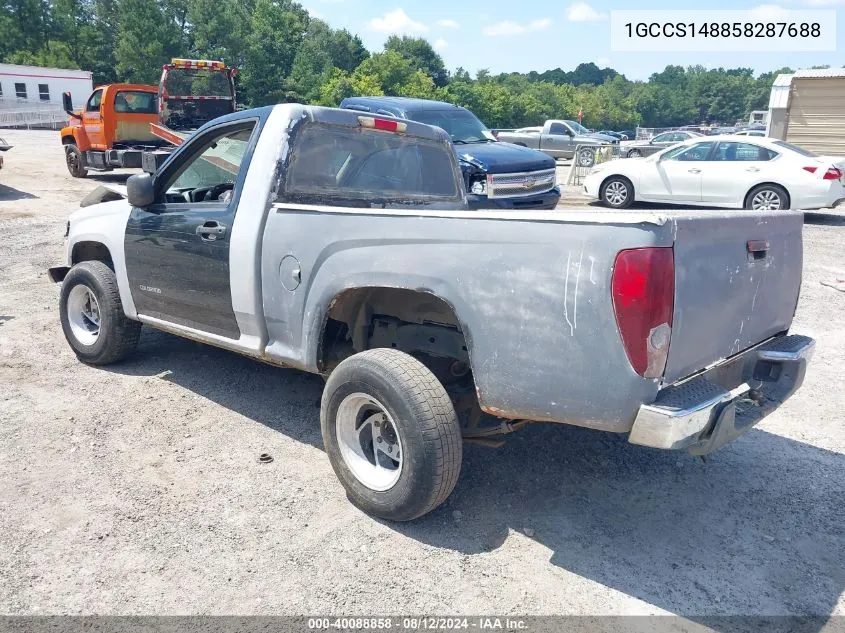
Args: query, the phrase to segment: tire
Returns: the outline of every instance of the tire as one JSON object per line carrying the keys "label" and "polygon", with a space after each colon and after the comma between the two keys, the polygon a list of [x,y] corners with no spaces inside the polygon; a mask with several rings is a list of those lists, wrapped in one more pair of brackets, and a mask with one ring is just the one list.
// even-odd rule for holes
{"label": "tire", "polygon": [[634,201],[634,189],[632,183],[627,178],[620,176],[612,176],[602,183],[599,196],[602,203],[606,206],[616,209],[621,209],[628,208]]}
{"label": "tire", "polygon": [[771,184],[764,184],[753,188],[746,197],[744,206],[747,210],[770,211],[788,210],[790,207],[790,201],[789,196],[785,189],[777,185]]}
{"label": "tire", "polygon": [[60,298],[60,316],[62,328],[66,339],[80,361],[93,365],[105,365],[119,361],[136,348],[139,339],[141,324],[125,317],[115,274],[107,265],[99,261],[85,261],[72,267],[63,281]]}
{"label": "tire", "polygon": [[627,157],[630,158],[640,157],[642,156],[642,152],[637,149],[633,149],[628,152]]}
{"label": "tire", "polygon": [[583,148],[578,151],[576,158],[578,166],[583,167],[592,167],[595,163],[596,157],[596,153],[594,149],[588,148]]}
{"label": "tire", "polygon": [[452,403],[443,386],[426,366],[408,354],[392,349],[374,349],[359,353],[342,361],[329,377],[321,400],[321,430],[325,448],[333,468],[353,503],[368,514],[393,521],[410,521],[433,510],[446,500],[457,482],[462,461],[462,437],[457,417]]}
{"label": "tire", "polygon": [[83,178],[87,176],[87,171],[83,154],[75,144],[65,145],[66,161],[67,166],[70,173],[74,178]]}

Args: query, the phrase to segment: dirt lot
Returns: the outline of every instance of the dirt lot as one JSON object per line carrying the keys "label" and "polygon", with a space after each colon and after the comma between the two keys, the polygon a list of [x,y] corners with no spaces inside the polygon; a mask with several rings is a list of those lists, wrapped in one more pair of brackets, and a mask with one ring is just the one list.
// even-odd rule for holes
{"label": "dirt lot", "polygon": [[[55,132],[3,132],[11,144],[0,179],[0,613],[202,614],[481,614],[680,614],[696,620],[705,614],[845,614],[845,294],[820,283],[845,277],[845,218],[833,214],[812,216],[806,227],[804,287],[794,330],[818,338],[817,352],[801,391],[761,426],[707,460],[632,446],[620,437],[575,428],[539,426],[515,434],[500,451],[469,445],[458,487],[445,506],[415,523],[398,525],[372,520],[349,504],[322,451],[318,420],[321,379],[271,367],[145,328],[138,353],[120,365],[100,370],[78,363],[63,339],[57,316],[57,290],[44,275],[47,267],[62,261],[65,220],[96,181],[70,179]],[[256,462],[263,451],[276,457],[270,466]]]}

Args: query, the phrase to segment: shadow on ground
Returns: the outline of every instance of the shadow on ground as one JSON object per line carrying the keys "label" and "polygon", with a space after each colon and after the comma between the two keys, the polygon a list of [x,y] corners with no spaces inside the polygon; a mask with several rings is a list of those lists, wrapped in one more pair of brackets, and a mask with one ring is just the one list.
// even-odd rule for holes
{"label": "shadow on ground", "polygon": [[[829,615],[845,588],[845,456],[755,429],[705,461],[682,453],[666,452],[628,445],[624,437],[566,426],[540,425],[515,433],[500,450],[466,446],[461,480],[447,504],[426,517],[408,524],[387,524],[394,530],[423,543],[472,556],[496,549],[516,530],[547,548],[551,564],[671,612],[706,623],[712,615]],[[317,377],[262,365],[252,360],[146,329],[137,355],[112,370],[123,374],[153,376],[169,371],[163,378],[299,441],[321,447],[318,406],[323,382]]]}
{"label": "shadow on ground", "polygon": [[37,196],[28,192],[21,191],[12,187],[6,185],[0,184],[0,202],[8,202],[26,199],[37,199]]}

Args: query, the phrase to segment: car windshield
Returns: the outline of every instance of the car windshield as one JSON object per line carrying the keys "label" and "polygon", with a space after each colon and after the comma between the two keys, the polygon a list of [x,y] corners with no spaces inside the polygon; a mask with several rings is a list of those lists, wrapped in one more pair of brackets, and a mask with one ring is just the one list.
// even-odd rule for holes
{"label": "car windshield", "polygon": [[576,134],[586,135],[590,134],[589,130],[575,121],[567,120],[562,121],[571,128]]}
{"label": "car windshield", "polygon": [[477,117],[467,110],[457,109],[449,110],[427,110],[408,113],[408,118],[423,123],[439,127],[447,132],[454,143],[478,143],[496,140],[492,133]]}
{"label": "car windshield", "polygon": [[819,157],[816,153],[811,152],[795,145],[782,141],[773,141],[777,145],[793,151],[805,157]]}

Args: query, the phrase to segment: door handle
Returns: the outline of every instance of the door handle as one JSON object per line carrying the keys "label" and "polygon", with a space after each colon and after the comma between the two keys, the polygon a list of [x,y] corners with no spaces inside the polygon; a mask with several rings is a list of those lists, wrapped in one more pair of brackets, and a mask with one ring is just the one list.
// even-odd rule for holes
{"label": "door handle", "polygon": [[692,174],[697,174],[701,172],[701,170],[696,168],[693,168],[688,170],[688,172]]}
{"label": "door handle", "polygon": [[751,172],[759,172],[760,170],[759,168],[755,167],[750,167],[746,169],[746,171]]}
{"label": "door handle", "polygon": [[226,232],[226,227],[216,221],[207,221],[196,228],[196,234],[200,236],[202,240],[211,241],[215,241],[219,236],[223,236]]}

